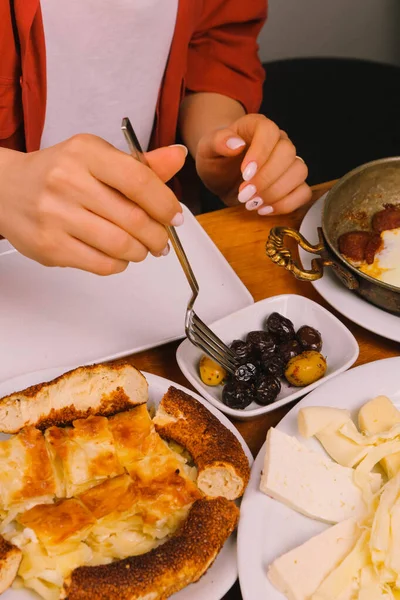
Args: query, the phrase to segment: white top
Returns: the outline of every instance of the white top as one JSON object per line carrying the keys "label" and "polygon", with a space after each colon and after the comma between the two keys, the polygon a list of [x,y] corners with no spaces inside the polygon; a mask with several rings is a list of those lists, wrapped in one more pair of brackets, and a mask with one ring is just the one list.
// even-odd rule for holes
{"label": "white top", "polygon": [[154,120],[157,99],[173,36],[179,0],[41,0],[47,52],[48,98],[45,125],[41,143],[42,148],[50,146],[68,138],[77,133],[91,133],[102,137],[118,148],[127,150],[120,126],[123,117],[129,117],[143,147],[147,148]]}

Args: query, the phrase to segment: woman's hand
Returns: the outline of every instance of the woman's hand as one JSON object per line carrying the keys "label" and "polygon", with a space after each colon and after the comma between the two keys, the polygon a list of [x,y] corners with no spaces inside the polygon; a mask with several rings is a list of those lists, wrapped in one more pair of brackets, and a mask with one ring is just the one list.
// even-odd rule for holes
{"label": "woman's hand", "polygon": [[97,137],[85,134],[76,136],[53,147],[29,154],[24,154],[7,150],[0,150],[0,233],[23,254],[45,265],[51,266],[74,267],[101,275],[107,275],[123,271],[129,263],[143,261],[149,252],[156,256],[167,254],[169,248],[165,225],[180,225],[183,221],[182,209],[176,197],[163,182],[169,180],[183,165],[187,151],[179,146],[163,148],[147,154],[151,169]]}
{"label": "woman's hand", "polygon": [[196,165],[199,175],[208,189],[217,195],[229,206],[239,202],[245,203],[248,210],[258,210],[259,215],[284,214],[292,212],[311,199],[311,190],[305,182],[308,172],[307,166],[296,154],[296,150],[286,133],[280,130],[276,124],[260,114],[250,114],[240,118],[227,128],[216,130],[202,138],[198,144],[196,156]]}

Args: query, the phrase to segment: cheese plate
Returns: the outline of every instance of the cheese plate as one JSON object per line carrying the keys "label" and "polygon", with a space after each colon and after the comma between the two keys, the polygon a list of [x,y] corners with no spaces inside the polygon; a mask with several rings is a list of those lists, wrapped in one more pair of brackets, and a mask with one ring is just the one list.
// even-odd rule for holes
{"label": "cheese plate", "polygon": [[[270,600],[284,600],[285,596],[274,587],[267,576],[268,568],[276,559],[310,540],[319,533],[331,531],[332,525],[308,517],[260,491],[260,484],[266,451],[265,443],[254,462],[250,481],[242,502],[238,536],[238,557],[240,586],[244,600],[264,597]],[[400,388],[398,374],[400,367],[400,358],[396,357],[363,365],[340,375],[311,393],[294,407],[280,422],[276,429],[283,435],[297,438],[303,447],[318,455],[324,460],[328,456],[318,441],[314,438],[306,439],[299,434],[298,425],[299,410],[309,407],[333,407],[350,411],[350,415],[357,423],[357,416],[361,408],[373,398],[383,395],[389,397],[396,407],[400,408]],[[325,560],[331,559],[330,555],[334,550],[328,539],[320,538],[317,551],[308,545],[308,552],[322,552]],[[311,578],[313,574],[303,571],[304,580]],[[322,502],[324,493],[329,495],[329,491],[322,491],[320,497]],[[301,505],[301,499],[297,498],[296,503]],[[304,597],[299,593],[298,598]]]}

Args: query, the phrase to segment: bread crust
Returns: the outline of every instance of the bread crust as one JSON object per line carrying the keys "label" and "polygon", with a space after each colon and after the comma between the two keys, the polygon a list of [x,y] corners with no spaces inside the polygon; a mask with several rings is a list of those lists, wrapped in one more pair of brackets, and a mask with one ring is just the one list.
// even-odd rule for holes
{"label": "bread crust", "polygon": [[10,587],[16,576],[22,559],[22,553],[20,549],[7,541],[0,535],[0,594]]}
{"label": "bread crust", "polygon": [[[70,424],[73,420],[94,415],[108,416],[125,411],[139,404],[147,402],[148,394],[148,385],[144,376],[134,367],[128,363],[121,362],[117,364],[98,364],[81,367],[65,373],[53,380],[32,386],[4,397],[0,399],[0,433],[17,433],[24,427],[32,425],[42,430],[54,425],[60,426]],[[94,387],[85,395],[79,395],[79,386],[90,388],[94,381]],[[72,400],[75,392],[77,401]]]}
{"label": "bread crust", "polygon": [[[191,454],[198,470],[198,485],[206,495],[222,495],[230,499],[235,499],[242,495],[247,485],[250,475],[250,468],[248,460],[239,441],[233,433],[228,429],[209,411],[199,402],[181,390],[171,386],[161,401],[159,408],[153,421],[157,431],[162,438],[175,441],[181,445]],[[212,471],[217,469],[224,469],[225,476],[236,479],[235,491],[230,494],[221,489],[202,489],[200,482]],[[225,490],[229,487],[229,482]]]}
{"label": "bread crust", "polygon": [[226,540],[236,527],[238,521],[239,511],[234,502],[221,498],[197,500],[193,505],[187,518],[180,529],[171,539],[148,553],[98,567],[80,567],[72,572],[71,576],[66,580],[61,598],[69,600],[129,600],[163,600],[200,578],[213,562]]}

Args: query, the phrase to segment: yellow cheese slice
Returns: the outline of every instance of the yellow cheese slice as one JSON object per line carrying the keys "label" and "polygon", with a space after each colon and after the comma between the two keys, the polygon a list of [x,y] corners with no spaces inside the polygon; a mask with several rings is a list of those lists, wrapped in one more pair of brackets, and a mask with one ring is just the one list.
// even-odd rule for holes
{"label": "yellow cheese slice", "polygon": [[337,430],[345,423],[352,419],[349,410],[329,407],[323,407],[317,406],[315,407],[306,407],[299,410],[298,417],[298,425],[299,433],[304,437],[309,438],[324,430],[328,427],[333,430]]}
{"label": "yellow cheese slice", "polygon": [[[400,422],[400,412],[386,396],[379,396],[365,404],[359,412],[358,418],[359,426],[362,432],[366,434],[374,434],[389,430],[394,426]],[[400,471],[400,453],[396,453],[385,458],[381,461],[382,466],[390,479]]]}
{"label": "yellow cheese slice", "polygon": [[384,396],[378,396],[365,404],[360,410],[358,416],[358,422],[360,430],[364,433],[368,435],[379,433],[391,429],[395,424],[400,423],[400,412],[394,405],[388,397]]}
{"label": "yellow cheese slice", "polygon": [[359,463],[368,453],[368,449],[364,445],[360,445],[348,437],[341,434],[339,430],[346,424],[350,428],[354,428],[356,434],[359,434],[351,418],[349,410],[326,407],[307,407],[299,410],[298,421],[298,425],[300,434],[307,438],[314,436],[317,438],[327,453],[338,463],[343,466],[352,467]]}
{"label": "yellow cheese slice", "polygon": [[379,433],[368,435],[363,434],[358,431],[355,427],[351,427],[348,423],[346,423],[340,427],[339,431],[346,437],[352,440],[356,443],[360,445],[368,445],[373,446],[385,442],[394,440],[400,437],[400,424],[396,424],[390,429],[386,431]]}
{"label": "yellow cheese slice", "polygon": [[356,473],[370,473],[375,466],[384,458],[395,453],[400,452],[400,441],[388,441],[377,446],[371,449],[368,454],[356,468]]}
{"label": "yellow cheese slice", "polygon": [[361,569],[360,580],[360,585],[358,593],[357,600],[390,600],[391,596],[384,588],[384,586],[381,582],[378,574],[372,566],[368,566]]}
{"label": "yellow cheese slice", "polygon": [[400,489],[400,476],[397,476],[385,485],[379,499],[379,504],[376,510],[373,520],[370,539],[370,546],[372,559],[376,567],[378,567],[385,563],[386,553],[389,551],[391,538],[391,511],[398,497]]}
{"label": "yellow cheese slice", "polygon": [[391,526],[389,550],[385,558],[385,567],[395,573],[395,580],[394,582],[397,587],[400,587],[400,502],[398,498],[396,503],[391,510],[390,515]]}
{"label": "yellow cheese slice", "polygon": [[[329,427],[326,430],[322,431],[315,435],[327,453],[338,463],[343,466],[350,467],[356,466],[359,462],[365,458],[369,451],[370,447],[368,446],[361,446],[350,439],[342,435],[339,430],[331,431]],[[351,425],[355,427],[353,423]]]}

